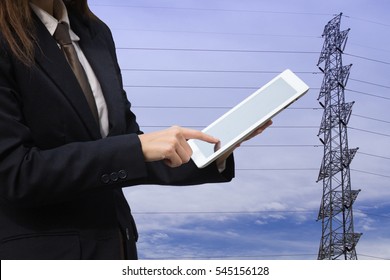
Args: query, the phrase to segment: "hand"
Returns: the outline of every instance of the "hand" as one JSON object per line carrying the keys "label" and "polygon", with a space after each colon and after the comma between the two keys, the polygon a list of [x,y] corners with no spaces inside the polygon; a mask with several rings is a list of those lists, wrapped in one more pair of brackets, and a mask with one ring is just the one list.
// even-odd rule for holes
{"label": "hand", "polygon": [[176,126],[170,128],[165,130],[149,133],[139,135],[145,160],[148,162],[164,160],[167,165],[171,167],[177,167],[189,161],[192,155],[192,150],[187,142],[190,139],[198,139],[213,144],[217,144],[219,140],[200,131]]}
{"label": "hand", "polygon": [[272,125],[272,120],[269,120],[269,121],[259,128],[253,132],[247,137],[246,138],[231,149],[227,151],[220,157],[216,160],[217,167],[218,166],[222,166],[223,164],[227,159],[234,151],[237,148],[244,142],[249,140],[255,137],[260,134],[267,128],[271,125]]}

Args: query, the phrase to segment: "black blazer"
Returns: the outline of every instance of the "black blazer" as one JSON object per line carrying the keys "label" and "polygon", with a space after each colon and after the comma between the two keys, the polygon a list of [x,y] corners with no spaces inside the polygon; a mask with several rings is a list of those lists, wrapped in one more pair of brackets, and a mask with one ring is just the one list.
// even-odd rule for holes
{"label": "black blazer", "polygon": [[35,17],[37,40],[34,66],[28,68],[14,58],[0,34],[0,259],[102,259],[137,258],[135,244],[137,233],[127,202],[122,193],[122,187],[144,184],[183,185],[230,181],[234,175],[233,158],[229,159],[225,172],[221,175],[214,165],[198,170],[192,162],[173,170],[161,162],[145,163],[139,139],[137,135],[141,133],[124,91],[111,33],[107,26],[99,20],[88,20],[69,12],[71,27],[81,39],[79,43],[101,84],[109,111],[109,136],[103,140],[77,81],[64,56],[44,25]]}

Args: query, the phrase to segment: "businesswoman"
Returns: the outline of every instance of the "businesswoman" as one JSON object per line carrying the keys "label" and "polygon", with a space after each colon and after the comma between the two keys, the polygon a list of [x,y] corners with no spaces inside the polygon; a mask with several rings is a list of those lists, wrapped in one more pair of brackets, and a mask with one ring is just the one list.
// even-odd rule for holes
{"label": "businesswoman", "polygon": [[111,34],[107,26],[91,13],[85,0],[0,0],[0,259],[137,259],[136,247],[137,231],[127,202],[122,192],[121,187],[145,184],[184,185],[230,181],[234,176],[234,165],[232,156],[227,154],[216,163],[200,170],[190,161],[191,151],[186,140],[193,138],[217,144],[217,139],[198,131],[179,127],[143,134],[140,130],[125,94]]}

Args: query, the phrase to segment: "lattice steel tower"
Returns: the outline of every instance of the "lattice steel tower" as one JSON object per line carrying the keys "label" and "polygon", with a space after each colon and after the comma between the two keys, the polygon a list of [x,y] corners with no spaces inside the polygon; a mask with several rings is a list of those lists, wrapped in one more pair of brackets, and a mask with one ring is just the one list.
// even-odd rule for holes
{"label": "lattice steel tower", "polygon": [[347,125],[350,118],[354,102],[345,103],[344,90],[349,76],[349,72],[352,65],[342,66],[342,56],[346,43],[349,30],[340,31],[341,13],[326,24],[322,37],[325,40],[318,64],[320,70],[324,73],[324,77],[318,100],[324,109],[323,117],[318,135],[324,146],[324,154],[317,182],[323,181],[323,194],[318,219],[322,221],[322,236],[317,259],[358,259],[355,248],[361,234],[354,232],[353,213],[352,206],[360,190],[351,190],[350,164],[358,149],[348,149]]}

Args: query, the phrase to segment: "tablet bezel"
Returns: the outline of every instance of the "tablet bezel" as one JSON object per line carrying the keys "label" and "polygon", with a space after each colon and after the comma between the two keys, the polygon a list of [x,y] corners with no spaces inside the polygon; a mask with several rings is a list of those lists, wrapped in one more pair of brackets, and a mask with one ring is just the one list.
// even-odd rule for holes
{"label": "tablet bezel", "polygon": [[[258,128],[264,124],[305,94],[309,89],[308,85],[307,85],[289,69],[287,69],[250,95],[204,129],[202,131],[206,133],[210,129],[224,121],[229,115],[233,113],[242,106],[251,101],[255,97],[263,92],[263,90],[269,87],[276,81],[281,78],[295,90],[295,94],[286,99],[270,112],[259,119],[230,141],[226,143],[207,158],[196,143],[197,140],[190,139],[188,142],[192,149],[193,153],[191,158],[197,166],[199,168],[204,168],[214,161],[220,156],[243,140]],[[211,135],[214,136],[218,138],[218,135]]]}

